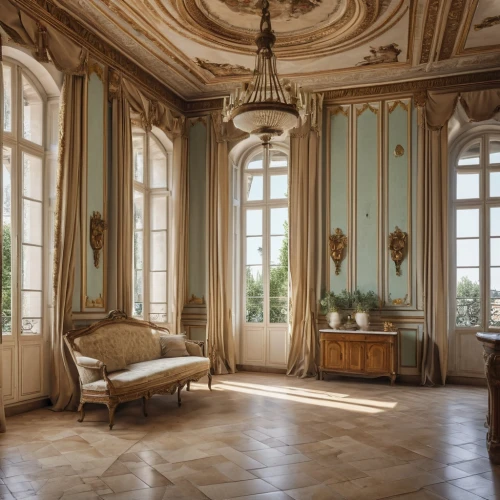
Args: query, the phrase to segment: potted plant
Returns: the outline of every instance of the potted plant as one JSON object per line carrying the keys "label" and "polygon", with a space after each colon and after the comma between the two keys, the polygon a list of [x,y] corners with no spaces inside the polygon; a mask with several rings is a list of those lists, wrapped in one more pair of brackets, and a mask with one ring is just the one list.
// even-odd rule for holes
{"label": "potted plant", "polygon": [[353,301],[355,309],[355,320],[359,327],[363,330],[367,330],[369,326],[369,311],[380,307],[380,300],[377,294],[373,291],[363,292],[357,289],[353,294]]}
{"label": "potted plant", "polygon": [[326,315],[329,326],[333,329],[337,329],[341,324],[341,319],[340,310],[349,306],[347,299],[348,292],[345,290],[340,293],[341,294],[336,294],[332,291],[326,292],[320,302],[323,311]]}

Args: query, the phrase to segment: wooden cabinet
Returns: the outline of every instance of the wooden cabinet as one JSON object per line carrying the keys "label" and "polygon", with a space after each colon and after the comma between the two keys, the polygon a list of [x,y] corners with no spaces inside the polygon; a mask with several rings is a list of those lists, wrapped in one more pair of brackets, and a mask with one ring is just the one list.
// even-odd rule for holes
{"label": "wooden cabinet", "polygon": [[320,330],[321,365],[318,378],[323,379],[324,372],[369,377],[379,377],[388,376],[393,384],[397,374],[397,344],[398,336],[396,332],[367,332]]}

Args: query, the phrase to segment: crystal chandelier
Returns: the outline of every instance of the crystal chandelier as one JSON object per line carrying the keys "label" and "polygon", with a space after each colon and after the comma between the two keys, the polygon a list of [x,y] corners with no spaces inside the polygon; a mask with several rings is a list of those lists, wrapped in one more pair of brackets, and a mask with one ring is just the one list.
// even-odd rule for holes
{"label": "crystal chandelier", "polygon": [[272,50],[277,38],[272,31],[268,0],[262,0],[262,15],[260,25],[260,32],[256,38],[257,52],[253,80],[235,91],[229,98],[224,98],[224,105],[223,114],[226,121],[233,120],[234,125],[241,130],[250,134],[259,136],[264,144],[268,144],[272,137],[279,136],[298,125],[299,111],[305,111],[305,100],[302,90],[297,85],[285,81],[281,83],[278,78],[276,64],[276,58]]}

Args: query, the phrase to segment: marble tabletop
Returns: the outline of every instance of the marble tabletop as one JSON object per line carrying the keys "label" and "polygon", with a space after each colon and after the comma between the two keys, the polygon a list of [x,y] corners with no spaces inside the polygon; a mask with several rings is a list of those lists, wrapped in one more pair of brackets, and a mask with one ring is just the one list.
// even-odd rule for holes
{"label": "marble tabletop", "polygon": [[392,332],[376,331],[354,330],[322,329],[318,331],[322,332],[320,333],[338,333],[359,334],[364,334],[385,335],[396,335],[399,333],[397,332]]}

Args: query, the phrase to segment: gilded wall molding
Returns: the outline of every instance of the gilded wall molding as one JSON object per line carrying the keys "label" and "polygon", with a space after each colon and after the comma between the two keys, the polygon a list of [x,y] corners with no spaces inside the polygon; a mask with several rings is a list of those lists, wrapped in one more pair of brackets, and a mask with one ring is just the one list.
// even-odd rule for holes
{"label": "gilded wall molding", "polygon": [[356,107],[356,116],[358,117],[362,115],[366,110],[369,110],[376,115],[378,114],[378,109],[374,107],[370,104],[369,103],[365,103],[360,107]]}
{"label": "gilded wall molding", "polygon": [[185,107],[185,101],[169,88],[107,42],[95,34],[64,10],[48,0],[14,0],[18,7],[36,19],[53,27],[72,40],[86,48],[100,62],[119,69],[133,81],[145,88],[158,99],[179,111],[183,111]]}
{"label": "gilded wall molding", "polygon": [[392,114],[399,105],[404,111],[408,112],[409,107],[409,103],[408,102],[406,103],[400,100],[398,100],[393,102],[389,105],[388,110],[389,114]]}
{"label": "gilded wall molding", "polygon": [[370,98],[375,96],[380,99],[380,95],[409,94],[418,95],[419,101],[415,103],[422,106],[422,94],[429,90],[446,89],[450,91],[461,90],[472,90],[465,87],[473,85],[476,90],[479,84],[486,88],[497,87],[500,83],[500,70],[491,71],[470,73],[427,79],[409,81],[396,83],[375,85],[368,87],[349,88],[325,91],[325,103],[334,103],[342,100],[362,98]]}
{"label": "gilded wall molding", "polygon": [[343,106],[335,106],[331,111],[331,115],[336,115],[340,114],[346,117],[350,116],[349,115],[349,111],[348,108],[344,108]]}
{"label": "gilded wall molding", "polygon": [[427,8],[425,22],[422,37],[422,46],[420,59],[420,63],[423,64],[429,62],[433,39],[437,31],[436,28],[439,9],[442,0],[429,0]]}
{"label": "gilded wall molding", "polygon": [[99,78],[101,82],[105,83],[105,68],[99,63],[95,61],[91,60],[90,60],[87,66],[87,71],[89,76],[95,73],[98,78]]}
{"label": "gilded wall molding", "polygon": [[467,5],[467,0],[454,0],[451,5],[448,13],[447,20],[443,35],[439,56],[439,60],[447,59],[451,57],[458,37],[460,25]]}

